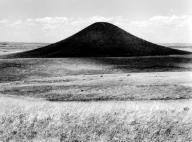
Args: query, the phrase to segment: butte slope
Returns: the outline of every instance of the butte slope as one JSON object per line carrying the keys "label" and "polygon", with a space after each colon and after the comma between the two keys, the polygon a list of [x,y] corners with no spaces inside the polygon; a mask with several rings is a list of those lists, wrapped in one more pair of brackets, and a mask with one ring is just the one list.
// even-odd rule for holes
{"label": "butte slope", "polygon": [[70,37],[68,38],[53,44],[33,50],[15,54],[9,55],[6,57],[21,58],[51,58],[74,57],[120,57],[141,56],[146,56],[169,55],[175,55],[188,54],[189,52],[173,49],[158,45],[149,42],[139,38],[110,23],[98,22],[91,25]]}

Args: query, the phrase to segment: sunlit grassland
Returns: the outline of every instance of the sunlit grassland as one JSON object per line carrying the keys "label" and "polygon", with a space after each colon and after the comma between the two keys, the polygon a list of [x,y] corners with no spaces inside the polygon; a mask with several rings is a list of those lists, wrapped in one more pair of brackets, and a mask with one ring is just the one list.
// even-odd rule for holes
{"label": "sunlit grassland", "polygon": [[47,101],[35,100],[28,100],[8,98],[1,97],[0,104],[1,102],[0,117],[0,140],[3,141],[69,141],[127,141],[133,141],[137,142],[142,141],[165,141],[169,142],[176,141],[192,141],[192,114],[191,110],[192,106],[190,100],[178,103],[177,101],[165,101],[159,102],[153,101],[149,102],[145,101],[131,102],[130,101],[124,102],[88,102],[90,103],[76,102],[51,103]]}

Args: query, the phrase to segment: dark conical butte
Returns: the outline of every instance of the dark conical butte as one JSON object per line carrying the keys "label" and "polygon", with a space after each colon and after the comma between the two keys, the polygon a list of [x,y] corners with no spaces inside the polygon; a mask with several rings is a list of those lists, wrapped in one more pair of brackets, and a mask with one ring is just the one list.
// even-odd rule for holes
{"label": "dark conical butte", "polygon": [[148,56],[165,55],[169,55],[186,54],[189,52],[169,48],[151,43],[132,35],[118,27],[112,24],[103,22],[98,22],[89,26],[81,31],[70,37],[66,39],[50,45],[37,49],[25,52],[15,54],[11,55],[12,57],[25,58],[44,58],[77,57],[118,57],[141,56]]}

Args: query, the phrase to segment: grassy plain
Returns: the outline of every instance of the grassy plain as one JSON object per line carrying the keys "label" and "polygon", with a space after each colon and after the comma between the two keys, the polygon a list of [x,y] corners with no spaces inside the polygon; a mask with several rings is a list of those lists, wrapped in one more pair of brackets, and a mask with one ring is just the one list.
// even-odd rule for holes
{"label": "grassy plain", "polygon": [[168,56],[164,57],[153,57],[131,58],[61,58],[57,59],[53,58],[49,59],[4,59],[0,60],[0,93],[6,95],[24,96],[31,97],[42,98],[53,101],[94,101],[117,100],[158,100],[181,99],[187,99],[191,98],[192,92],[191,84],[192,84],[191,76],[192,64],[191,65],[192,59],[190,56],[185,57],[181,56]]}
{"label": "grassy plain", "polygon": [[[88,142],[86,141],[95,142],[106,141],[119,142],[180,142],[192,142],[192,56],[164,56],[164,57],[120,58],[76,58],[54,59],[0,59],[0,141],[41,141]],[[6,44],[6,53],[11,53],[12,49],[7,48]],[[15,48],[19,49],[19,45]]]}
{"label": "grassy plain", "polygon": [[1,106],[0,111],[0,141],[46,141],[81,142],[101,142],[99,141],[108,142],[106,141],[118,142],[122,141],[129,142],[139,142],[143,141],[148,142],[155,142],[159,141],[164,142],[190,142],[192,139],[192,106],[191,100],[175,101],[128,101],[124,102],[120,101],[100,102],[61,102],[63,103],[45,101],[28,98],[22,99],[15,98],[1,97],[0,102]]}

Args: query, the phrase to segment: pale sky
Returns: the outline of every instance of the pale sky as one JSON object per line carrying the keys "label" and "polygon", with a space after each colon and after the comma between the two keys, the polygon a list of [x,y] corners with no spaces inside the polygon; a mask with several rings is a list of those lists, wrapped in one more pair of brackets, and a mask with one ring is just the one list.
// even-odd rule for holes
{"label": "pale sky", "polygon": [[170,43],[174,42],[179,43],[192,43],[192,0],[0,0],[0,41],[36,42],[53,42],[64,39],[85,27],[95,22],[102,21],[110,22],[118,26],[135,35],[150,41],[158,43]]}

